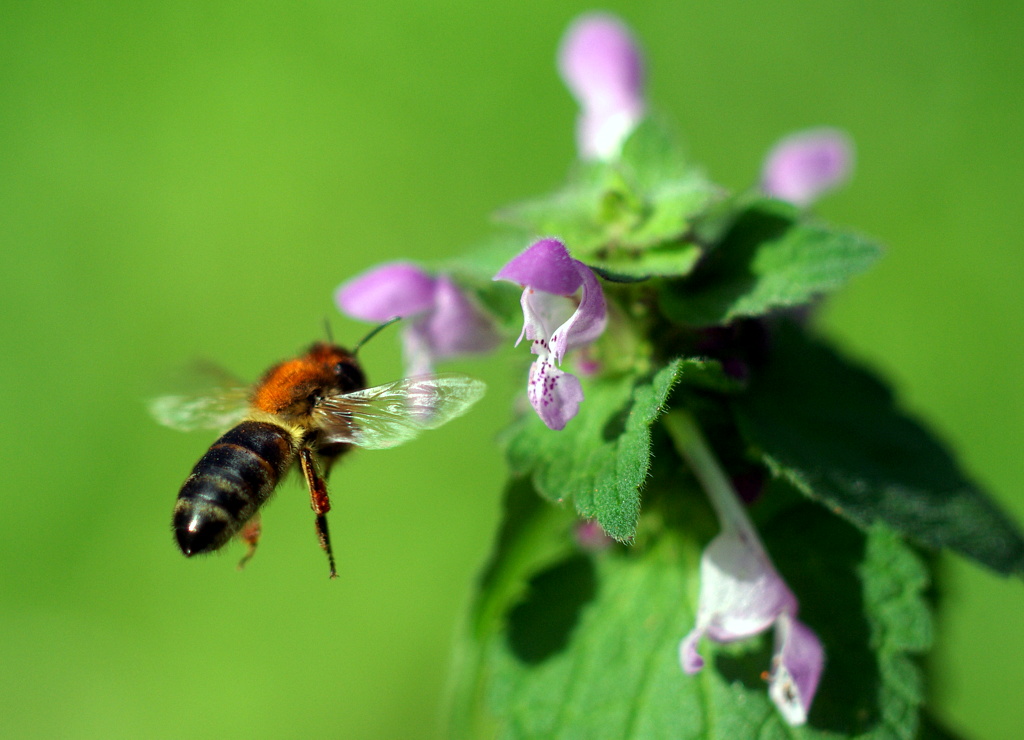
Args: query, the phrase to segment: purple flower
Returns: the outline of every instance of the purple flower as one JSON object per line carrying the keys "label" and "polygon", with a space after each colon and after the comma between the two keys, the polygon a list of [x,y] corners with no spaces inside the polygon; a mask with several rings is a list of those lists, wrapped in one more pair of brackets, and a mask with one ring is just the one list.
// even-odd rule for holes
{"label": "purple flower", "polygon": [[802,206],[807,206],[827,191],[844,182],[848,177],[853,165],[853,149],[849,138],[840,130],[823,128],[795,133],[781,140],[769,153],[763,166],[761,188],[769,195]]}
{"label": "purple flower", "polygon": [[445,275],[432,276],[414,264],[398,262],[378,266],[346,282],[337,289],[335,298],[341,312],[365,321],[384,322],[399,315],[409,320],[403,327],[403,344],[407,377],[432,373],[434,362],[462,354],[489,352],[498,345],[499,337],[489,317]]}
{"label": "purple flower", "polygon": [[775,645],[769,681],[769,695],[790,725],[803,724],[817,688],[824,661],[824,651],[816,635],[796,618],[798,607],[797,599],[775,569],[754,528],[734,493],[730,492],[731,501],[715,501],[720,496],[708,487],[708,491],[724,528],[711,542],[702,555],[699,600],[695,627],[680,643],[680,661],[684,671],[691,674],[700,671],[705,662],[697,650],[698,641],[704,636],[721,643],[737,641],[760,633],[775,625]]}
{"label": "purple flower", "polygon": [[558,54],[558,68],[565,82],[582,109],[577,122],[577,142],[581,158],[588,160],[608,160],[617,156],[624,141],[643,117],[646,108],[643,93],[643,65],[638,47],[628,29],[620,20],[610,14],[592,13],[580,17],[571,24],[561,43]]}
{"label": "purple flower", "polygon": [[704,660],[698,651],[698,643],[704,635],[721,644],[743,639],[775,627],[775,648],[769,680],[769,695],[789,725],[803,725],[816,692],[824,661],[824,651],[816,635],[796,618],[799,606],[796,598],[774,567],[743,505],[704,438],[692,415],[681,408],[665,414],[664,422],[676,448],[686,460],[704,489],[721,525],[721,532],[710,542],[701,558],[700,587],[695,626],[679,645],[680,664],[686,673],[693,674],[703,669]]}
{"label": "purple flower", "polygon": [[[531,350],[537,357],[530,369],[528,385],[528,399],[543,421],[551,429],[560,430],[576,415],[583,398],[582,385],[577,377],[558,369],[566,352],[590,344],[604,331],[607,318],[605,301],[601,287],[594,273],[582,263],[572,258],[563,244],[556,239],[549,238],[538,241],[507,263],[494,278],[518,283],[524,287],[521,302],[524,315],[524,327],[516,345],[525,337],[532,341]],[[578,303],[570,298],[583,288]]]}

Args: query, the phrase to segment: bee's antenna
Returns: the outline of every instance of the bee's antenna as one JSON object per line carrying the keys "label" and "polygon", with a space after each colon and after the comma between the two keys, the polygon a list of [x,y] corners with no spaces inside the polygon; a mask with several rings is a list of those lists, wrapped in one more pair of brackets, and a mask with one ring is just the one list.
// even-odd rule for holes
{"label": "bee's antenna", "polygon": [[372,330],[361,340],[356,345],[352,351],[353,356],[357,355],[359,349],[380,332],[387,327],[401,320],[404,317],[396,316],[379,325]]}
{"label": "bee's antenna", "polygon": [[324,327],[327,338],[330,345],[334,345],[334,341],[333,334],[329,320],[329,317],[325,315],[323,320],[324,322]]}

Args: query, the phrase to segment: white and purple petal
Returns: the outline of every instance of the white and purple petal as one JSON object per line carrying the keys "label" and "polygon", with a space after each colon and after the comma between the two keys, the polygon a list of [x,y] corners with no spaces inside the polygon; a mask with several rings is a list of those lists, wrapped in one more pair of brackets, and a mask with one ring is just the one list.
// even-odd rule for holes
{"label": "white and purple petal", "polygon": [[488,352],[494,349],[500,341],[500,337],[491,320],[472,300],[467,294],[445,275],[441,275],[436,278],[432,310],[424,319],[422,330],[435,358],[439,360],[460,355]]}
{"label": "white and purple petal", "polygon": [[775,633],[775,653],[769,681],[769,695],[789,724],[794,726],[804,724],[819,683],[824,664],[824,651],[820,641],[812,630],[788,614],[782,614],[776,624]]}
{"label": "white and purple petal", "polygon": [[[549,238],[538,241],[511,260],[496,274],[495,279],[509,280],[525,287],[521,301],[524,314],[524,328],[517,343],[524,338],[542,343],[545,349],[553,352],[557,363],[561,363],[566,351],[592,343],[605,329],[607,318],[606,304],[600,284],[592,270],[581,262],[572,258],[563,243],[556,239]],[[582,286],[582,292],[579,304],[571,314],[564,312],[565,303],[551,296],[573,296]],[[560,325],[553,322],[558,317]],[[539,354],[535,344],[534,353]]]}
{"label": "white and purple petal", "polygon": [[462,354],[486,352],[496,347],[500,339],[491,319],[447,275],[434,276],[412,263],[399,262],[380,265],[344,283],[336,292],[336,302],[342,312],[361,320],[381,322],[397,317],[406,319],[401,330],[407,377],[432,373],[434,362]]}
{"label": "white and purple petal", "polygon": [[607,113],[581,112],[577,120],[577,146],[581,159],[588,161],[607,161],[618,157],[626,140],[642,119],[643,115],[642,109],[636,111],[624,109]]}
{"label": "white and purple petal", "polygon": [[428,333],[425,328],[426,322],[424,318],[414,320],[403,328],[401,334],[403,353],[403,359],[405,368],[404,373],[406,377],[413,377],[432,374],[434,370],[435,355],[430,344]]}
{"label": "white and purple petal", "polygon": [[569,319],[552,333],[550,344],[557,361],[560,363],[566,351],[589,345],[603,333],[607,323],[607,311],[603,291],[593,271],[581,262],[573,260],[574,265],[581,280],[582,292],[579,306]]}
{"label": "white and purple petal", "polygon": [[[525,338],[531,342],[531,351],[538,359],[531,365],[528,388],[528,398],[542,420],[551,429],[560,430],[576,415],[583,398],[582,386],[578,378],[557,368],[568,349],[581,348],[593,342],[604,330],[607,319],[606,303],[600,284],[593,272],[581,262],[572,258],[563,243],[554,238],[540,239],[508,262],[493,279],[512,281],[524,287],[521,299],[524,323],[517,345]],[[582,288],[578,303],[574,295]]]}
{"label": "white and purple petal", "polygon": [[680,661],[685,672],[694,673],[704,665],[697,648],[700,638],[706,636],[720,643],[727,643],[755,635],[767,629],[784,613],[795,612],[798,602],[757,542],[752,544],[744,533],[730,528],[722,531],[706,548],[701,558],[700,587],[696,625],[680,644]]}
{"label": "white and purple petal", "polygon": [[528,382],[528,397],[531,404],[547,427],[553,430],[561,430],[578,413],[579,405],[584,399],[581,383],[574,375],[559,370],[551,361],[549,354],[541,357],[531,364]]}
{"label": "white and purple petal", "polygon": [[517,347],[524,337],[532,342],[531,350],[535,355],[550,351],[549,340],[556,328],[568,321],[576,309],[575,303],[565,296],[533,290],[527,286],[521,297],[521,306],[524,316],[524,326],[516,345]]}

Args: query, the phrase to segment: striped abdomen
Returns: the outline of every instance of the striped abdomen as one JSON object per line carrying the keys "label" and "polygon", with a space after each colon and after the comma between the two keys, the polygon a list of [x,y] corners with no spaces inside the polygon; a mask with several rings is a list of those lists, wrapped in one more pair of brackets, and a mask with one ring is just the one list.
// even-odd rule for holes
{"label": "striped abdomen", "polygon": [[180,491],[173,515],[173,526],[178,544],[186,556],[218,549],[240,530],[270,496],[282,476],[293,462],[295,451],[291,437],[286,429],[270,423],[246,421],[233,428],[218,439],[198,462]]}

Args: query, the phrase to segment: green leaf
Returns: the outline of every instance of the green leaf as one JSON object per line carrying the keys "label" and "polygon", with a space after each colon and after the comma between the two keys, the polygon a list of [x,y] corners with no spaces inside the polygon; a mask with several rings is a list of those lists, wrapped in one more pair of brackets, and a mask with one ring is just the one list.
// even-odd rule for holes
{"label": "green leaf", "polygon": [[683,361],[679,379],[680,385],[688,386],[721,394],[729,394],[741,391],[745,386],[744,382],[726,374],[720,361],[712,359],[688,358]]}
{"label": "green leaf", "polygon": [[628,248],[641,249],[677,240],[688,230],[692,217],[703,210],[715,193],[701,176],[692,175],[684,179],[660,184],[657,188],[643,193],[644,208],[634,227],[619,239],[620,246]]}
{"label": "green leaf", "polygon": [[599,164],[580,167],[563,188],[551,194],[506,207],[496,213],[495,220],[526,230],[531,237],[552,236],[559,238],[573,251],[579,255],[586,255],[602,247],[615,235],[628,231],[636,219],[635,207],[626,202],[633,196],[617,171],[609,165]]}
{"label": "green leaf", "polygon": [[503,209],[498,215],[499,220],[527,230],[530,234],[554,236],[563,240],[575,256],[606,271],[632,277],[686,275],[692,270],[701,254],[700,248],[683,240],[692,219],[702,212],[718,193],[700,172],[688,165],[679,148],[662,126],[648,119],[638,127],[625,144],[621,158],[613,162],[580,166],[564,188],[550,195]]}
{"label": "green leaf", "polygon": [[645,481],[649,465],[650,427],[660,414],[669,392],[687,364],[677,359],[646,380],[631,374],[591,382],[584,386],[585,398],[576,417],[561,431],[552,431],[531,411],[514,423],[503,439],[511,471],[517,475],[531,475],[537,490],[547,499],[557,502],[571,500],[580,516],[597,520],[608,534],[622,541],[629,540],[634,534],[640,507],[640,488]]}
{"label": "green leaf", "polygon": [[[708,182],[702,173],[687,162],[684,152],[665,122],[655,117],[647,117],[625,142],[618,165],[626,182],[631,184],[644,208],[635,226],[623,241],[627,245],[633,247],[652,246],[679,239],[688,229],[692,220],[702,212],[717,194],[716,188]],[[678,272],[673,273],[650,271],[650,274],[686,274]]]}
{"label": "green leaf", "polygon": [[769,197],[756,189],[748,189],[714,201],[698,215],[692,219],[691,234],[692,240],[710,250],[715,248],[732,229],[740,218],[751,211],[765,210],[785,215],[791,220],[795,220],[798,210],[795,206]]}
{"label": "green leaf", "polygon": [[452,728],[451,736],[462,738],[481,738],[495,735],[494,727],[484,711],[486,682],[489,671],[481,647],[504,628],[506,612],[526,595],[529,579],[541,570],[570,556],[574,548],[570,530],[576,519],[567,509],[551,505],[538,496],[528,479],[513,479],[506,488],[501,527],[489,563],[482,573],[465,633],[456,646],[454,672],[456,677],[450,697]]}
{"label": "green leaf", "polygon": [[669,183],[685,179],[691,174],[691,167],[668,122],[659,116],[648,116],[636,127],[623,144],[618,164],[630,180],[636,184],[642,191],[652,192]]}
{"label": "green leaf", "polygon": [[865,529],[879,521],[929,547],[949,547],[1001,573],[1024,573],[1024,537],[1011,520],[961,471],[950,452],[918,422],[898,410],[890,391],[868,371],[843,359],[824,343],[812,339],[796,326],[786,322],[775,332],[770,362],[752,377],[748,391],[732,400],[742,434],[754,446],[770,469],[793,483],[800,491]]}
{"label": "green leaf", "polygon": [[613,276],[623,276],[627,278],[673,277],[689,274],[701,257],[702,251],[696,245],[684,242],[672,242],[642,251],[613,250],[606,258],[593,258],[588,260],[588,264],[599,273],[609,273]]}
{"label": "green leaf", "polygon": [[666,282],[660,293],[660,304],[666,315],[678,322],[696,326],[723,324],[736,318],[762,315],[774,309],[805,304],[821,294],[833,291],[874,263],[882,252],[878,245],[855,234],[833,231],[819,224],[798,222],[795,208],[779,201],[761,200],[738,217],[718,245],[694,273],[685,279]]}
{"label": "green leaf", "polygon": [[454,738],[616,738],[644,740],[733,740],[737,738],[909,738],[915,735],[922,687],[910,654],[927,646],[931,631],[921,593],[926,583],[920,563],[899,539],[880,529],[865,535],[807,503],[775,518],[765,530],[765,540],[781,571],[802,598],[801,618],[821,635],[829,660],[807,726],[788,728],[770,701],[762,674],[771,667],[771,642],[769,634],[729,645],[701,644],[708,665],[696,677],[683,674],[678,661],[678,643],[694,624],[702,541],[695,540],[685,522],[712,516],[695,491],[671,479],[658,483],[676,513],[661,511],[655,518],[672,523],[633,548],[614,546],[596,554],[573,549],[563,512],[547,504],[511,500],[537,497],[520,483],[510,488],[508,510],[521,512],[503,527],[502,538],[474,603],[455,678]]}

